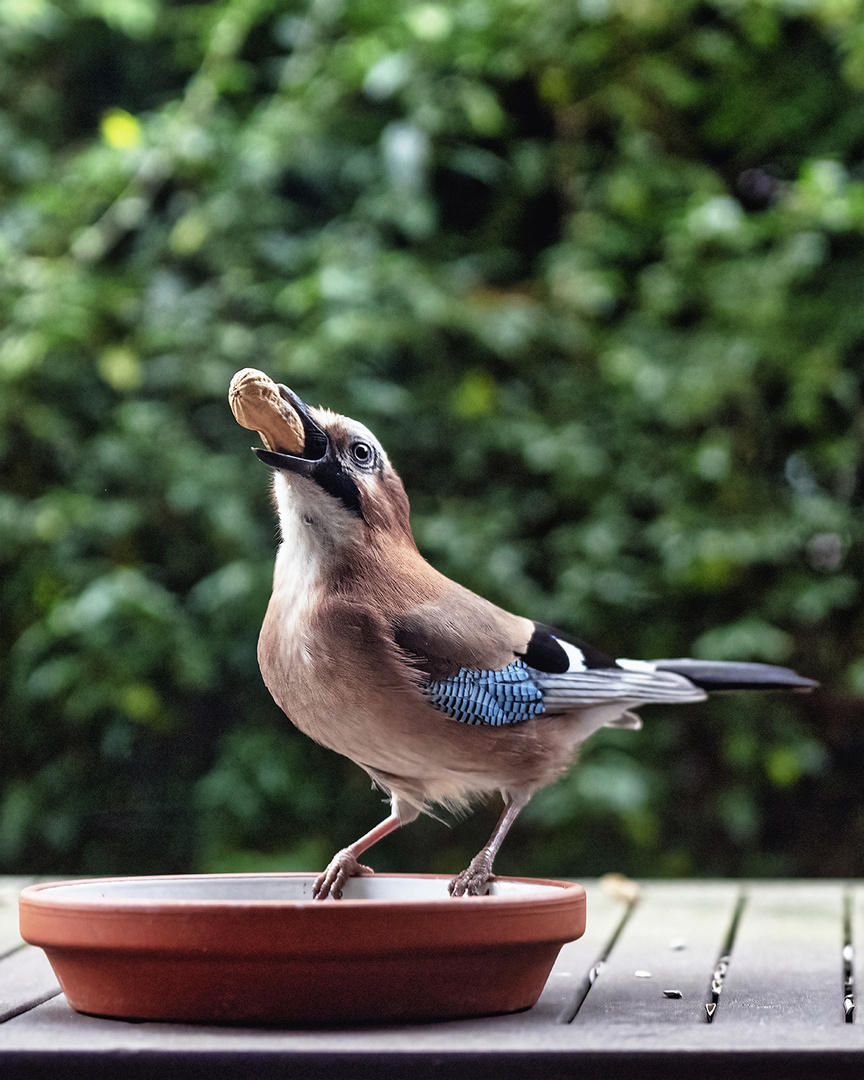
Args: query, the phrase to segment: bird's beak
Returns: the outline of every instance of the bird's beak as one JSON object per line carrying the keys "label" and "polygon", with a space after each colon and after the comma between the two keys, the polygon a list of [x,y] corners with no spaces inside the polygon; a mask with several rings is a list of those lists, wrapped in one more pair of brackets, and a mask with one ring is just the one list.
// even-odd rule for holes
{"label": "bird's beak", "polygon": [[308,406],[291,390],[282,384],[277,384],[281,397],[298,416],[303,426],[305,438],[302,452],[296,454],[259,448],[255,448],[255,452],[261,461],[274,468],[290,471],[308,476],[313,466],[326,456],[329,446],[329,442],[326,433],[311,417]]}

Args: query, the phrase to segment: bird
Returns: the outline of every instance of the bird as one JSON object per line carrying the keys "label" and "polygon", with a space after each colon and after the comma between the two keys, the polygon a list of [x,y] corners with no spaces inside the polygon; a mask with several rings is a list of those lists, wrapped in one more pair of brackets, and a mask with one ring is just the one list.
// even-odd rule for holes
{"label": "bird", "polygon": [[573,636],[504,609],[442,574],[421,555],[411,531],[408,494],[380,442],[365,425],[327,409],[308,406],[292,389],[278,383],[277,405],[301,435],[267,437],[267,447],[252,447],[272,473],[272,495],[282,536],[275,559],[272,591],[258,640],[258,663],[267,689],[290,721],[310,738],[357,763],[390,800],[390,812],[379,824],[335,855],[313,885],[315,899],[341,898],[348,878],[374,873],[359,857],[384,837],[438,807],[457,812],[497,793],[504,807],[488,843],[448,885],[453,898],[483,895],[494,878],[493,863],[507,832],[533,795],[571,769],[581,743],[602,727],[639,729],[639,706],[702,702],[710,692],[742,689],[808,691],[819,684],[788,668],[760,663],[685,659],[617,660]]}

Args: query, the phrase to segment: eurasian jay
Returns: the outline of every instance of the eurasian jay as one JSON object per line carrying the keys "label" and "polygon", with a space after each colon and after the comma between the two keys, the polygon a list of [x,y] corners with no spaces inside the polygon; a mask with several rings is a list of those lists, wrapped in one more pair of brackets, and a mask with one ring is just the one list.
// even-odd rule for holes
{"label": "eurasian jay", "polygon": [[373,873],[357,858],[375,843],[435,803],[454,810],[497,791],[503,798],[504,810],[487,845],[449,885],[452,896],[482,894],[493,875],[493,861],[510,827],[531,796],[570,768],[579,745],[601,727],[640,728],[634,709],[645,704],[698,702],[713,690],[754,689],[808,690],[818,685],[786,668],[760,664],[677,659],[646,662],[612,658],[579,640],[504,610],[437,572],[420,554],[413,539],[405,488],[378,441],[364,425],[324,409],[310,408],[288,388],[280,385],[281,409],[303,425],[302,450],[256,449],[257,456],[273,470],[273,494],[281,529],[272,594],[260,634],[257,656],[265,683],[277,704],[301,731],[359,764],[390,797],[392,811],[378,826],[335,855],[315,885],[315,896],[339,898],[349,876]]}

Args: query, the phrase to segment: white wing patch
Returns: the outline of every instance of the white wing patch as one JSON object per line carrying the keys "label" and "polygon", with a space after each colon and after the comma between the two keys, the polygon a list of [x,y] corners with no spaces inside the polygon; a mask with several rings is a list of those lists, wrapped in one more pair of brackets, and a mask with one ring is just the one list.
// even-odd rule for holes
{"label": "white wing patch", "polygon": [[554,639],[567,655],[569,661],[568,672],[585,671],[586,667],[584,660],[584,655],[580,649],[574,645],[558,638]]}
{"label": "white wing patch", "polygon": [[643,661],[626,659],[617,659],[615,664],[624,669],[630,671],[646,673],[656,673],[656,662]]}

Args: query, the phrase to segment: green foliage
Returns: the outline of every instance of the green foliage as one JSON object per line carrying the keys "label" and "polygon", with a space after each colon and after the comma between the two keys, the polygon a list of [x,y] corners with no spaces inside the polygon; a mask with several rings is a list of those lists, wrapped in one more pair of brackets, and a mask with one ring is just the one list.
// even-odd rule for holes
{"label": "green foliage", "polygon": [[[860,798],[864,662],[861,611],[864,304],[864,43],[861,0],[454,0],[440,3],[244,0],[174,5],[161,0],[0,0],[0,562],[2,569],[0,871],[103,873],[318,865],[382,813],[363,773],[294,733],[269,699],[257,673],[254,642],[266,604],[276,537],[265,475],[225,404],[229,378],[241,366],[260,366],[308,398],[360,418],[380,434],[410,491],[419,546],[440,569],[502,604],[576,633],[621,656],[683,655],[790,662],[827,686],[812,699],[730,698],[687,710],[646,710],[643,733],[603,732],[585,750],[582,768],[536,798],[501,854],[501,869],[526,874],[863,873],[864,824]],[[485,839],[492,808],[448,832],[436,821],[420,822],[375,849],[379,868],[457,870]]]}

